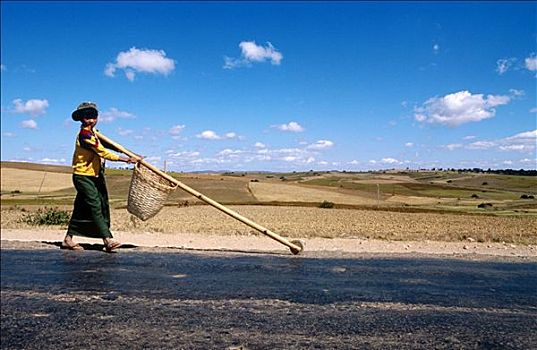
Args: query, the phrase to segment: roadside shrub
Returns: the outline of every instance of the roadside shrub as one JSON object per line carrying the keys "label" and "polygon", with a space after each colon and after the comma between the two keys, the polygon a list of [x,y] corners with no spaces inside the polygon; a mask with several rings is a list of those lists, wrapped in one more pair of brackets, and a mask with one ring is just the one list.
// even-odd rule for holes
{"label": "roadside shrub", "polygon": [[[12,206],[8,206],[7,205],[6,210],[13,211],[17,211],[24,212],[28,211],[23,207],[20,207],[20,206],[16,204],[17,205]],[[3,207],[2,209],[4,209]]]}
{"label": "roadside shrub", "polygon": [[70,216],[69,212],[55,208],[46,208],[39,209],[37,212],[26,215],[23,219],[23,221],[31,225],[65,225],[69,224]]}
{"label": "roadside shrub", "polygon": [[491,203],[482,203],[478,205],[477,208],[485,209],[489,209],[493,207],[493,204]]}
{"label": "roadside shrub", "polygon": [[476,194],[472,194],[471,197],[472,198],[478,198],[480,197]]}
{"label": "roadside shrub", "polygon": [[319,208],[334,208],[334,204],[335,203],[331,202],[324,200],[319,206]]}

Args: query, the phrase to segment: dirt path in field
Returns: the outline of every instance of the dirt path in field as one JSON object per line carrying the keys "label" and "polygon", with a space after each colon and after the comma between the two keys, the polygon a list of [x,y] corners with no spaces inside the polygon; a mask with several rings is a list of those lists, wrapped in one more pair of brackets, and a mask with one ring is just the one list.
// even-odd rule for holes
{"label": "dirt path in field", "polygon": [[[310,253],[316,255],[327,253],[392,253],[396,254],[407,253],[432,254],[462,256],[481,255],[525,257],[537,261],[537,246],[499,243],[460,242],[416,241],[390,241],[370,239],[318,238],[308,238],[302,240],[305,245],[304,255]],[[123,243],[130,246],[145,247],[157,247],[202,250],[214,250],[256,252],[270,252],[285,253],[290,252],[286,247],[268,237],[261,235],[241,236],[188,233],[179,234],[148,232],[143,233],[125,232],[115,232],[115,237]],[[54,243],[58,244],[63,238],[65,231],[58,230],[1,229],[1,239],[5,241],[32,241]],[[98,244],[103,242],[96,239],[80,237],[74,237],[78,243]]]}

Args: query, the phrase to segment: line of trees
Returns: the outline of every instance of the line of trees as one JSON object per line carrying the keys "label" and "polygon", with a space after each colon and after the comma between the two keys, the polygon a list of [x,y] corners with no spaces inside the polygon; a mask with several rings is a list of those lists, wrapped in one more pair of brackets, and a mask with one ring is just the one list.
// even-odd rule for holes
{"label": "line of trees", "polygon": [[[472,173],[498,174],[507,175],[535,176],[537,176],[537,170],[533,170],[519,169],[520,170],[512,169],[490,169],[485,170],[480,168],[456,169],[444,169],[450,171],[455,171],[459,173],[471,172]],[[434,168],[431,170],[436,171],[434,170],[442,171],[442,168],[437,169]]]}

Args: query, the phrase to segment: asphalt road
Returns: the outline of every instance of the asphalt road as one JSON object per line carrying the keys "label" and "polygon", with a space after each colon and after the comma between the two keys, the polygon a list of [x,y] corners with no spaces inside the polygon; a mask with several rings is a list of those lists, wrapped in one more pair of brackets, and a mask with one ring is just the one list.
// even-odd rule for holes
{"label": "asphalt road", "polygon": [[80,252],[61,251],[53,245],[2,242],[1,263],[1,349],[45,349],[49,348],[118,349],[158,348],[163,349],[459,349],[537,349],[537,262],[515,258],[388,255],[338,255],[332,253],[298,256],[287,255],[132,248],[109,254],[96,250]]}

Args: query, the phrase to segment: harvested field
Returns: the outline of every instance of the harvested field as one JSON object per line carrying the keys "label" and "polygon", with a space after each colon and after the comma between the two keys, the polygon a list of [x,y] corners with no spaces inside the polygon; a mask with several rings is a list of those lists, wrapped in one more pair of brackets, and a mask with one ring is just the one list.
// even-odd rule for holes
{"label": "harvested field", "polygon": [[[502,242],[522,244],[537,244],[537,225],[534,217],[501,217],[478,215],[455,215],[428,213],[408,213],[380,211],[263,206],[229,206],[235,211],[284,236],[302,238],[322,237],[331,238],[366,238],[404,241],[408,240],[461,241],[469,237],[481,242]],[[141,232],[155,232],[175,234],[187,233],[196,234],[241,235],[262,235],[256,231],[215,209],[209,206],[192,206],[190,207],[166,207],[154,218],[144,222],[134,218],[124,209],[112,209],[112,229],[118,231]],[[32,227],[19,221],[26,214],[20,210],[2,209],[1,228],[30,228]],[[52,225],[49,229],[59,229]]]}
{"label": "harvested field", "polygon": [[323,202],[324,200],[340,204],[363,205],[373,205],[377,203],[376,200],[369,198],[360,196],[341,193],[334,191],[302,187],[295,185],[288,185],[276,183],[271,183],[255,182],[249,184],[251,190],[256,199],[262,202],[280,201],[283,202]]}
{"label": "harvested field", "polygon": [[372,179],[368,179],[350,180],[355,183],[374,184],[385,184],[408,183],[417,183],[417,181],[409,176],[395,176],[382,175]]}
{"label": "harvested field", "polygon": [[411,205],[432,205],[442,203],[449,203],[454,201],[451,199],[437,198],[429,197],[407,196],[394,195],[389,197],[386,201],[388,203],[401,203]]}
{"label": "harvested field", "polygon": [[48,172],[33,170],[29,170],[1,167],[1,191],[3,192],[20,191],[24,193],[28,192],[37,193],[40,189],[42,193],[55,191],[73,187],[72,182],[72,174],[68,173]]}

